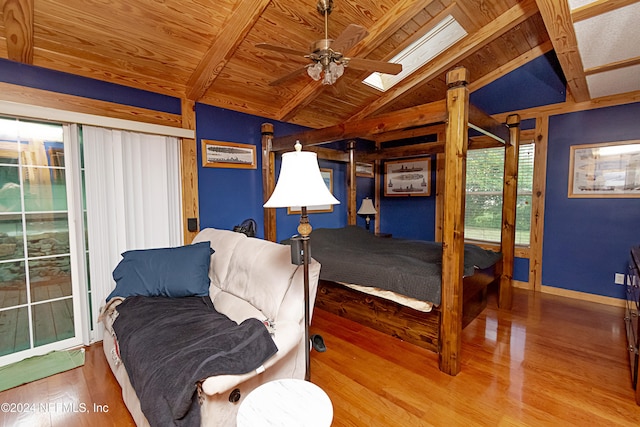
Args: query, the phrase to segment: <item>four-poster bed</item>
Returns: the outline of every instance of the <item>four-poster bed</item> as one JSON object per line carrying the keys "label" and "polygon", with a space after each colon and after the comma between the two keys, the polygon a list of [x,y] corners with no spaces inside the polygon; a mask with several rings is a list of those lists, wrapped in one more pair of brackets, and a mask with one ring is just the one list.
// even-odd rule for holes
{"label": "four-poster bed", "polygon": [[[348,224],[355,225],[356,212],[355,161],[375,162],[379,166],[381,159],[409,158],[429,154],[442,154],[442,172],[439,177],[438,216],[441,220],[442,257],[441,262],[441,301],[438,307],[427,313],[332,282],[321,281],[316,302],[318,306],[437,352],[441,370],[451,375],[458,374],[460,367],[461,331],[486,305],[486,286],[494,280],[499,280],[499,305],[510,310],[515,238],[515,209],[517,174],[517,156],[519,140],[519,116],[509,116],[505,126],[469,104],[468,71],[462,67],[447,73],[448,92],[445,100],[327,128],[307,131],[299,134],[274,138],[271,124],[263,125],[263,183],[265,200],[272,193],[274,184],[274,161],[276,152],[289,151],[297,139],[307,150],[316,151],[320,158],[349,163],[347,202]],[[494,146],[496,141],[505,146],[505,163],[501,247],[502,259],[493,270],[482,271],[464,278],[464,224],[466,153],[469,146]],[[350,142],[347,153],[319,147],[323,143],[353,138],[378,140],[377,149],[369,153],[356,153],[354,144]],[[378,141],[400,140],[418,134],[438,134],[437,142],[416,144],[384,149]],[[265,211],[265,239],[276,240],[275,214]],[[469,127],[479,132],[484,136],[469,138]],[[376,200],[380,195],[380,178],[376,174]]]}

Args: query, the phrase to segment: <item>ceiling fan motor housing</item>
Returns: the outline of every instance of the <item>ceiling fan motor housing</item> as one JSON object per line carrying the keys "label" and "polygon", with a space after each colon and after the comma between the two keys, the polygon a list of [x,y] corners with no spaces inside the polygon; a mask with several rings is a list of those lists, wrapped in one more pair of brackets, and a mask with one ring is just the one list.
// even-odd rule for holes
{"label": "ceiling fan motor housing", "polygon": [[323,51],[328,50],[330,49],[331,43],[334,41],[331,39],[321,39],[312,43],[310,47],[311,52],[315,53],[319,53]]}
{"label": "ceiling fan motor housing", "polygon": [[[311,43],[309,53],[303,52],[293,49],[262,43],[257,44],[256,47],[292,55],[301,55],[313,62],[285,76],[270,83],[271,87],[294,77],[306,70],[308,75],[317,81],[321,79],[324,85],[332,85],[343,73],[346,67],[350,65],[357,69],[373,72],[377,71],[389,74],[397,74],[402,70],[401,65],[379,61],[346,57],[343,54],[368,35],[368,31],[363,27],[355,24],[348,25],[335,40],[328,38],[328,16],[333,8],[333,0],[317,0],[317,11],[324,16],[324,26],[325,34],[324,38]],[[333,44],[337,50],[332,49]]]}
{"label": "ceiling fan motor housing", "polygon": [[327,14],[331,13],[331,12],[333,8],[333,0],[318,0],[317,5],[317,9],[320,14],[324,15],[326,13]]}
{"label": "ceiling fan motor housing", "polygon": [[343,58],[343,54],[339,52],[336,52],[331,49],[332,39],[321,39],[311,44],[310,49],[312,53],[308,57],[313,60],[317,61],[326,66],[330,62],[340,62]]}

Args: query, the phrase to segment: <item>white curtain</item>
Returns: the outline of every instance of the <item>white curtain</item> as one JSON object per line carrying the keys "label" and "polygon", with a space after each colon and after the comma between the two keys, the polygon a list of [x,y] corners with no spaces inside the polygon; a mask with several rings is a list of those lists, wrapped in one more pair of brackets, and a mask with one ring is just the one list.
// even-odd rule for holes
{"label": "white curtain", "polygon": [[115,286],[112,276],[112,271],[121,259],[121,253],[127,250],[178,246],[182,244],[180,177],[179,166],[179,146],[177,138],[144,134],[87,126],[83,126],[84,165],[87,212],[89,265],[95,341],[102,339],[102,328],[95,326],[99,308],[105,303],[105,299]]}

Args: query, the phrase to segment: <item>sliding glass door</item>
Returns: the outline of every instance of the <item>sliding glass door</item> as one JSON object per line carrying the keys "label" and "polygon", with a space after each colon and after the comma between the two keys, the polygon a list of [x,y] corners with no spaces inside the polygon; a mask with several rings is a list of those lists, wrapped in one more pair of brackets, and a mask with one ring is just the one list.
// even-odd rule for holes
{"label": "sliding glass door", "polygon": [[77,214],[68,201],[69,188],[77,177],[67,176],[80,173],[69,169],[65,163],[68,141],[64,141],[63,135],[69,135],[62,125],[0,117],[0,366],[33,355],[81,344],[82,317],[80,313],[81,289],[77,265],[78,255],[82,251],[70,236],[70,224],[76,223]]}
{"label": "sliding glass door", "polygon": [[4,117],[0,117],[0,366],[35,355],[83,344],[102,339],[102,328],[96,326],[97,312],[114,286],[111,274],[125,250],[180,245],[182,241],[179,157],[178,138],[72,124],[64,125]]}

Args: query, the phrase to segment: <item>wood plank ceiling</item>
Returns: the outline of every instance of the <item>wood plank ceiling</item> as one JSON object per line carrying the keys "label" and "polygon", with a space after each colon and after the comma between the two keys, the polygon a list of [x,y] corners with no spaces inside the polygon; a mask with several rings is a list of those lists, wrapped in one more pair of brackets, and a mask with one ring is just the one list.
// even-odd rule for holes
{"label": "wood plank ceiling", "polygon": [[[368,29],[369,35],[346,52],[346,56],[386,61],[416,38],[428,31],[445,16],[453,15],[469,34],[384,94],[361,82],[369,74],[349,67],[334,86],[325,86],[312,80],[305,73],[274,87],[269,83],[309,63],[305,58],[255,48],[256,43],[265,42],[304,51],[324,34],[324,19],[316,10],[316,0],[28,0],[0,0],[2,15],[0,22],[0,57],[20,62],[174,96],[273,119],[319,128],[440,100],[445,96],[445,73],[456,66],[466,66],[470,71],[473,89],[488,83],[537,56],[555,50],[568,84],[568,90],[575,101],[590,100],[585,74],[575,44],[571,12],[565,0],[334,0],[334,8],[329,17],[329,36],[335,38],[352,22]],[[607,10],[625,6],[636,1],[616,0],[604,9],[599,0],[593,10]],[[638,57],[615,64],[619,67],[637,64]]]}

